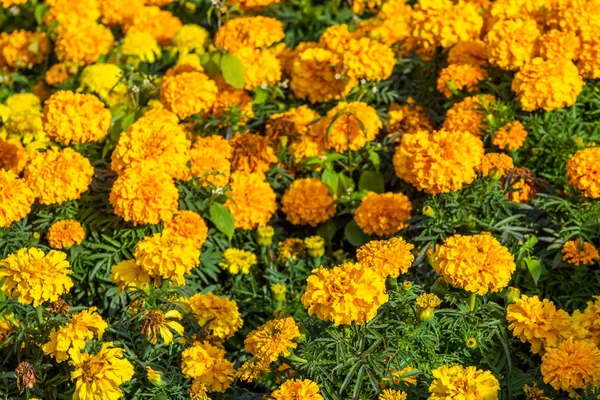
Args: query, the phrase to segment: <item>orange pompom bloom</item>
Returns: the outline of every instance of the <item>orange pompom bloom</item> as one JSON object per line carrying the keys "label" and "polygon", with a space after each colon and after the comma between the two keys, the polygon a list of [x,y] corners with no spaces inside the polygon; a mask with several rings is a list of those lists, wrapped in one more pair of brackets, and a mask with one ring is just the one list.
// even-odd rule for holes
{"label": "orange pompom bloom", "polygon": [[173,235],[178,236],[192,241],[195,247],[201,248],[208,236],[208,228],[203,218],[198,213],[187,210],[182,210],[172,219],[165,222],[163,233],[164,236]]}
{"label": "orange pompom bloom", "polygon": [[371,241],[359,248],[357,252],[357,258],[361,265],[372,269],[384,278],[390,276],[395,278],[402,274],[407,273],[414,260],[414,256],[410,253],[415,247],[411,244],[406,242],[401,238],[392,238],[388,240]]}
{"label": "orange pompom bloom", "polygon": [[598,162],[600,158],[600,148],[589,148],[578,151],[567,163],[567,176],[570,184],[583,191],[585,196],[594,199],[600,198],[600,166]]}
{"label": "orange pompom bloom", "polygon": [[587,242],[583,242],[579,239],[573,241],[569,241],[564,244],[562,248],[563,260],[570,264],[578,266],[581,264],[585,265],[594,263],[595,261],[600,259],[600,255],[596,247],[591,243]]}
{"label": "orange pompom bloom", "polygon": [[488,74],[484,69],[477,65],[469,64],[452,64],[440,71],[440,75],[437,81],[437,88],[445,97],[449,98],[453,96],[455,92],[465,90],[468,92],[473,92],[477,90],[476,85],[488,78]]}
{"label": "orange pompom bloom", "polygon": [[22,219],[26,217],[30,211],[35,199],[34,193],[23,180],[18,178],[17,174],[11,171],[0,169],[0,228],[5,228],[9,226],[14,222]]}
{"label": "orange pompom bloom", "polygon": [[527,132],[521,122],[515,121],[502,127],[495,132],[493,138],[493,144],[503,150],[507,149],[510,150],[516,150],[522,147],[524,143],[527,136]]}
{"label": "orange pompom bloom", "polygon": [[237,172],[250,173],[266,173],[269,169],[271,164],[277,161],[273,148],[270,146],[267,138],[258,134],[246,132],[242,133],[237,133],[230,142],[233,151],[231,161],[233,169]]}
{"label": "orange pompom bloom", "polygon": [[310,225],[314,227],[334,216],[336,210],[335,197],[329,195],[327,186],[321,180],[313,178],[296,179],[284,194],[281,200],[282,210],[286,215],[287,219],[293,224],[298,225]]}
{"label": "orange pompom bloom", "polygon": [[49,229],[47,235],[48,242],[51,248],[58,249],[68,248],[72,246],[76,243],[81,244],[85,237],[85,233],[83,227],[78,221],[70,220],[61,220],[63,221],[58,221],[52,224]]}
{"label": "orange pompom bloom", "polygon": [[493,65],[497,66],[505,70],[513,71],[517,71],[536,56],[539,48],[539,38],[541,34],[535,20],[518,18],[520,19],[511,19],[497,22],[490,31],[485,38],[489,62]]}
{"label": "orange pompom bloom", "polygon": [[468,97],[455,104],[447,111],[445,120],[442,129],[450,131],[462,131],[467,132],[479,137],[483,136],[484,131],[487,127],[486,123],[489,110],[495,102],[495,97],[486,94]]}
{"label": "orange pompom bloom", "polygon": [[375,109],[363,102],[339,102],[335,107],[330,110],[325,118],[326,124],[331,126],[327,129],[329,132],[329,137],[325,139],[327,146],[341,153],[347,150],[358,150],[364,147],[368,142],[372,141],[379,132],[383,125]]}
{"label": "orange pompom bloom", "polygon": [[506,174],[514,168],[514,164],[512,158],[504,154],[500,153],[486,153],[482,159],[481,167],[481,171],[483,176],[491,176],[497,179]]}
{"label": "orange pompom bloom", "polygon": [[232,148],[230,142],[218,135],[197,138],[190,152],[191,167],[191,171],[193,175],[201,179],[203,186],[209,186],[222,187],[226,186],[229,182],[231,170],[231,164]]}
{"label": "orange pompom bloom", "polygon": [[58,35],[55,44],[55,52],[60,62],[73,62],[82,66],[95,63],[101,56],[108,53],[114,45],[114,37],[110,29],[105,26],[92,21],[88,21],[78,20],[77,22],[65,25],[61,25],[57,30]]}
{"label": "orange pompom bloom", "polygon": [[164,77],[161,85],[160,94],[160,99],[166,108],[178,115],[179,118],[184,119],[195,114],[204,113],[208,112],[216,101],[218,89],[215,83],[205,74],[201,72],[184,72],[177,75],[169,76]]}
{"label": "orange pompom bloom", "polygon": [[232,212],[235,227],[248,230],[267,225],[268,222],[277,209],[276,199],[276,195],[269,183],[264,180],[264,175],[255,173],[248,174],[248,173],[237,172],[232,174],[231,179],[231,189],[229,192],[231,199],[224,204]]}
{"label": "orange pompom bloom", "polygon": [[410,218],[412,209],[412,205],[407,196],[401,193],[389,193],[377,194],[371,191],[362,200],[360,205],[356,210],[354,217],[357,225],[366,233],[370,235],[387,236],[391,236],[400,231],[408,226],[407,222]]}
{"label": "orange pompom bloom", "polygon": [[167,10],[163,10],[156,6],[149,6],[141,8],[131,19],[124,20],[123,29],[125,33],[146,32],[150,33],[158,42],[162,46],[168,45],[183,25],[180,19]]}
{"label": "orange pompom bloom", "polygon": [[46,59],[50,52],[50,40],[45,33],[39,32],[32,32],[21,30],[17,30],[10,33],[4,32],[0,34],[0,66],[5,66],[13,68],[30,69],[35,65],[42,63]]}
{"label": "orange pompom bloom", "polygon": [[16,139],[9,139],[7,140],[0,138],[0,169],[8,170],[18,174],[23,170],[28,160],[28,154],[20,140]]}

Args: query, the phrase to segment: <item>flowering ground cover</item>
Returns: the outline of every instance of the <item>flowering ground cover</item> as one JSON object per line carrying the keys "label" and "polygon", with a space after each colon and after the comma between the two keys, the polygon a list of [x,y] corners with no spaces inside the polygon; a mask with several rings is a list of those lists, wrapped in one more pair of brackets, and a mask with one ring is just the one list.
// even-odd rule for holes
{"label": "flowering ground cover", "polygon": [[463,400],[600,398],[600,81],[600,0],[0,0],[0,400],[185,400],[226,399],[305,400]]}

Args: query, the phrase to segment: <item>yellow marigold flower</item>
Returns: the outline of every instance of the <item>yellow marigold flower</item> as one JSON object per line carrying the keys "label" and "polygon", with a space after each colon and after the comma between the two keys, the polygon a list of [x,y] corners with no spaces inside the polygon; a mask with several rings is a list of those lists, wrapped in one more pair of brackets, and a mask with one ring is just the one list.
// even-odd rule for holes
{"label": "yellow marigold flower", "polygon": [[412,22],[413,30],[412,35],[417,39],[422,42],[424,47],[432,47],[441,46],[445,48],[450,47],[460,41],[467,41],[477,39],[483,26],[483,18],[479,12],[479,8],[474,4],[465,2],[460,0],[455,4],[450,0],[424,0],[417,3],[412,14]]}
{"label": "yellow marigold flower", "polygon": [[540,57],[549,60],[553,59],[574,60],[578,59],[581,44],[580,40],[574,32],[570,31],[562,32],[556,29],[552,29],[540,37]]}
{"label": "yellow marigold flower", "polygon": [[550,2],[546,0],[497,0],[487,7],[489,14],[493,17],[491,21],[525,18],[532,18],[538,21],[542,24],[544,15],[548,10],[546,9],[550,7]]}
{"label": "yellow marigold flower", "polygon": [[366,233],[370,235],[385,236],[391,236],[400,231],[408,226],[407,222],[410,218],[412,206],[408,197],[401,193],[389,193],[377,194],[371,191],[362,199],[361,203],[355,212],[354,219],[359,227]]}
{"label": "yellow marigold flower", "polygon": [[274,143],[278,143],[282,137],[286,137],[292,140],[294,140],[304,135],[308,132],[310,125],[320,118],[318,113],[311,109],[305,105],[296,108],[292,108],[285,112],[281,113],[272,114],[266,122],[265,129],[265,134],[269,140]]}
{"label": "yellow marigold flower", "polygon": [[147,237],[137,243],[134,255],[137,264],[143,268],[148,274],[166,279],[170,279],[176,284],[180,286],[185,286],[185,280],[184,275],[190,273],[192,269],[199,264],[200,252],[189,239],[173,235],[155,234],[155,235]]}
{"label": "yellow marigold flower", "polygon": [[415,247],[411,244],[406,242],[401,238],[392,238],[388,240],[372,241],[360,247],[357,251],[357,258],[360,264],[364,266],[372,269],[376,272],[383,278],[390,276],[395,278],[402,274],[407,273],[414,260],[414,256],[410,252]]}
{"label": "yellow marigold flower", "polygon": [[390,47],[386,45],[367,38],[351,39],[346,45],[343,51],[343,64],[344,72],[351,78],[373,80],[383,80],[388,79],[391,75],[396,62],[396,58]]}
{"label": "yellow marigold flower", "polygon": [[532,60],[537,55],[539,47],[539,39],[541,35],[535,20],[518,18],[520,19],[511,19],[497,22],[486,36],[485,41],[487,49],[488,59],[491,64],[499,67],[505,70],[517,71]]}
{"label": "yellow marigold flower", "polygon": [[328,270],[322,267],[315,269],[307,279],[307,286],[301,302],[308,310],[309,315],[316,314],[319,319],[332,321],[336,326],[354,323],[363,324],[371,320],[376,316],[378,308],[388,300],[388,296],[385,292],[385,280],[376,272],[357,263],[346,263]]}
{"label": "yellow marigold flower", "polygon": [[64,144],[98,142],[105,138],[111,125],[112,116],[110,112],[95,95],[75,93],[68,91],[57,91],[44,104],[42,121],[45,131],[51,139]]}
{"label": "yellow marigold flower", "polygon": [[66,259],[66,254],[60,251],[52,250],[46,254],[41,250],[36,248],[24,248],[0,261],[0,280],[4,279],[1,290],[10,298],[17,298],[21,304],[31,304],[36,307],[46,301],[56,302],[60,296],[70,290],[74,283],[68,275],[72,273],[69,263]]}
{"label": "yellow marigold flower", "polygon": [[119,294],[124,290],[134,288],[138,288],[142,290],[146,289],[150,284],[152,278],[141,266],[137,264],[135,260],[125,260],[113,265],[110,276],[111,280],[118,286]]}
{"label": "yellow marigold flower", "polygon": [[245,74],[244,89],[251,90],[257,87],[275,84],[281,80],[281,66],[276,56],[269,51],[264,49],[257,49],[249,47],[244,47],[235,51],[234,55],[240,60],[244,68]]}
{"label": "yellow marigold flower", "polygon": [[536,386],[538,385],[536,384],[538,383],[534,382],[530,385],[523,385],[523,391],[526,397],[526,400],[553,400],[549,397],[544,396],[544,391]]}
{"label": "yellow marigold flower", "polygon": [[19,179],[15,172],[0,169],[0,228],[5,228],[9,226],[14,222],[22,219],[26,217],[30,211],[35,199],[34,193],[29,187],[24,180]]}
{"label": "yellow marigold flower", "polygon": [[160,89],[160,99],[167,109],[177,114],[180,119],[184,119],[196,114],[208,112],[216,100],[217,96],[217,86],[207,75],[201,72],[184,72],[177,75],[164,77]]}
{"label": "yellow marigold flower", "polygon": [[364,34],[360,30],[351,32],[347,24],[341,24],[337,25],[333,25],[327,28],[322,34],[319,39],[319,45],[326,49],[336,53],[341,54],[346,50],[351,40],[364,38]]}
{"label": "yellow marigold flower", "polygon": [[510,150],[516,150],[522,147],[524,143],[527,136],[527,132],[521,122],[515,121],[502,127],[495,132],[493,138],[493,144],[503,150],[507,149]]}
{"label": "yellow marigold flower", "polygon": [[527,340],[531,345],[531,349],[532,353],[538,353],[544,348],[557,346],[559,342],[570,334],[570,316],[563,310],[557,310],[553,302],[547,299],[540,301],[537,296],[530,297],[526,295],[522,295],[520,299],[516,299],[514,304],[510,304],[507,308],[507,321],[514,336],[518,336],[524,344]]}
{"label": "yellow marigold flower", "polygon": [[207,333],[210,338],[223,341],[233,336],[243,325],[243,321],[239,312],[236,302],[227,298],[217,296],[212,293],[203,294],[199,293],[189,298],[187,305],[191,311],[192,316],[203,329],[203,333]]}
{"label": "yellow marigold flower", "polygon": [[326,221],[335,215],[336,206],[335,202],[335,198],[329,195],[328,188],[321,180],[313,178],[304,178],[295,180],[286,191],[281,200],[282,210],[286,215],[287,220],[296,225],[310,225],[314,228],[321,223]]}
{"label": "yellow marigold flower", "polygon": [[286,292],[287,290],[285,285],[277,283],[271,286],[271,292],[274,300],[277,301],[283,301],[285,300]]}
{"label": "yellow marigold flower", "polygon": [[208,228],[203,218],[198,213],[187,210],[182,210],[172,219],[165,222],[163,233],[165,235],[175,235],[192,241],[195,247],[201,248],[208,236]]}
{"label": "yellow marigold flower", "polygon": [[411,34],[411,24],[412,8],[402,0],[394,0],[390,1],[386,1],[375,18],[363,21],[358,28],[368,35],[371,39],[379,41],[389,46],[392,46],[406,40]]}
{"label": "yellow marigold flower", "polygon": [[584,83],[575,65],[569,60],[551,60],[545,61],[541,58],[535,58],[524,66],[515,76],[512,83],[512,90],[515,92],[523,110],[528,111],[532,111],[541,108],[549,112],[557,108],[561,108],[570,106],[574,104],[583,87]]}
{"label": "yellow marigold flower", "polygon": [[231,172],[231,164],[232,148],[230,142],[218,135],[203,137],[198,137],[194,143],[190,152],[191,167],[191,171],[193,175],[201,179],[203,186],[208,186],[223,187],[228,184]]}
{"label": "yellow marigold flower", "polygon": [[0,66],[31,69],[35,65],[42,63],[46,59],[50,52],[50,40],[44,32],[31,32],[23,30],[16,30],[10,33],[4,32],[0,34]]}
{"label": "yellow marigold flower", "polygon": [[106,54],[112,49],[114,42],[114,38],[110,29],[105,26],[92,21],[77,21],[79,22],[59,26],[57,30],[58,35],[55,44],[55,52],[59,61],[64,62],[74,62],[81,66],[95,63],[102,55]]}
{"label": "yellow marigold flower", "polygon": [[267,138],[258,134],[246,132],[242,133],[237,133],[230,142],[232,149],[232,156],[231,161],[233,169],[237,172],[253,174],[254,173],[264,173],[268,171],[271,164],[277,161],[273,148],[270,146]]}
{"label": "yellow marigold flower", "polygon": [[434,379],[429,388],[430,395],[429,400],[440,400],[460,398],[460,397],[481,400],[497,400],[500,388],[498,380],[494,377],[490,371],[483,371],[471,366],[465,368],[459,365],[444,365],[432,371]]}
{"label": "yellow marigold flower", "polygon": [[[410,385],[417,385],[417,379],[416,375],[405,377],[404,376],[413,371],[416,370],[409,365],[407,365],[400,370],[389,369],[390,376],[391,374],[393,384],[397,386],[400,385],[400,381]],[[381,387],[385,389],[386,383],[391,379],[387,378],[383,378],[381,383]],[[407,283],[411,284],[409,281],[404,281],[403,286]]]}
{"label": "yellow marigold flower", "polygon": [[274,230],[275,229],[271,226],[262,226],[264,227],[259,227],[256,229],[257,243],[261,246],[270,246],[272,243],[273,237],[275,233]]}
{"label": "yellow marigold flower", "polygon": [[52,204],[59,204],[69,200],[76,200],[87,190],[92,181],[92,177],[94,173],[94,169],[88,159],[70,148],[66,148],[63,150],[50,150],[44,153],[36,153],[25,168],[24,177],[26,183],[30,187],[41,204],[47,205]]}
{"label": "yellow marigold flower", "polygon": [[0,6],[1,6],[6,9],[9,8],[14,5],[19,5],[27,3],[28,0],[1,0],[0,2]]}
{"label": "yellow marigold flower", "polygon": [[70,220],[61,220],[63,221],[58,221],[52,224],[49,229],[47,235],[48,242],[51,248],[58,249],[68,248],[72,246],[76,243],[81,244],[85,237],[84,229],[78,221]]}
{"label": "yellow marigold flower", "polygon": [[304,239],[304,243],[306,247],[309,257],[322,257],[325,252],[324,246],[325,248],[325,240],[320,236],[311,236]]}
{"label": "yellow marigold flower", "polygon": [[297,238],[288,238],[283,241],[279,242],[277,248],[279,261],[283,263],[288,261],[295,262],[300,258],[304,257],[306,253],[306,246],[302,240]]}
{"label": "yellow marigold flower", "polygon": [[248,274],[252,266],[256,265],[257,261],[256,255],[251,252],[245,250],[233,248],[228,248],[223,252],[223,256],[224,262],[218,264],[222,269],[227,270],[232,274],[236,274],[240,273],[244,274]]}
{"label": "yellow marigold flower", "polygon": [[75,391],[73,395],[73,400],[96,399],[117,400],[123,397],[123,393],[119,387],[123,383],[128,382],[134,376],[134,367],[124,356],[124,349],[116,348],[112,342],[102,343],[101,351],[93,355],[86,352],[80,353],[73,353],[72,358],[72,364],[74,369],[71,373],[71,380],[75,381]]}
{"label": "yellow marigold flower", "polygon": [[476,85],[477,85],[489,77],[487,73],[481,66],[470,64],[452,64],[441,70],[437,83],[437,88],[447,99],[453,96],[455,92],[465,90],[468,92],[475,92],[477,89]]}
{"label": "yellow marigold flower", "polygon": [[594,199],[600,198],[600,173],[598,170],[598,160],[600,156],[600,148],[588,148],[578,151],[567,163],[567,177],[570,184],[583,191],[585,196]]}
{"label": "yellow marigold flower", "polygon": [[160,336],[166,346],[173,343],[173,331],[181,335],[184,333],[184,327],[176,320],[181,320],[182,316],[178,310],[171,310],[165,313],[159,310],[151,311],[146,314],[141,329],[141,334],[147,338],[151,344],[156,344]]}
{"label": "yellow marigold flower", "polygon": [[153,63],[162,56],[161,50],[157,41],[151,33],[144,31],[130,31],[125,36],[121,45],[121,53],[127,56],[133,56],[138,57],[140,61]]}
{"label": "yellow marigold flower", "polygon": [[263,375],[270,372],[270,361],[267,359],[263,360],[255,356],[249,360],[245,362],[237,369],[236,374],[237,378],[243,381],[252,382],[257,380]]}
{"label": "yellow marigold flower", "polygon": [[180,19],[175,16],[169,11],[163,10],[156,6],[148,6],[142,8],[130,19],[124,21],[123,28],[126,34],[137,32],[146,32],[151,34],[161,46],[168,45],[183,25]]}
{"label": "yellow marigold flower", "polygon": [[207,392],[223,392],[230,386],[234,379],[235,372],[232,363],[225,359],[225,350],[221,348],[213,346],[207,342],[196,342],[193,347],[187,349],[182,352],[182,371],[184,375],[193,378],[197,382],[205,386]]}
{"label": "yellow marigold flower", "polygon": [[326,119],[321,119],[309,126],[307,132],[292,142],[289,148],[290,153],[293,154],[296,163],[300,163],[309,157],[322,156],[327,151],[326,134],[327,124],[330,122]]}
{"label": "yellow marigold flower", "polygon": [[71,317],[70,322],[59,329],[54,329],[50,332],[48,342],[42,346],[44,354],[52,356],[59,363],[67,360],[72,357],[72,353],[80,353],[86,345],[86,341],[92,339],[96,336],[101,339],[108,325],[97,312],[96,306],[77,314]]}
{"label": "yellow marigold flower", "polygon": [[17,93],[12,95],[6,99],[5,104],[13,114],[21,112],[41,112],[41,101],[35,94],[31,93]]}
{"label": "yellow marigold flower", "polygon": [[161,385],[163,384],[162,373],[159,371],[155,370],[149,366],[146,367],[147,377],[148,381],[154,384],[155,385]]}
{"label": "yellow marigold flower", "polygon": [[434,129],[430,119],[420,106],[406,105],[400,105],[392,103],[389,108],[386,123],[386,127],[389,134],[404,133],[415,133],[422,130],[430,131]]}
{"label": "yellow marigold flower", "polygon": [[446,193],[455,190],[460,190],[464,184],[471,183],[476,177],[476,170],[480,165],[484,154],[483,143],[478,137],[459,131],[449,131],[442,130],[429,133],[424,131],[413,134],[406,134],[402,136],[400,145],[396,149],[393,160],[396,176],[410,183],[419,189],[431,194]]}
{"label": "yellow marigold flower", "polygon": [[110,26],[122,25],[125,21],[129,20],[144,7],[144,0],[97,0],[98,5],[98,9],[101,15],[103,24]]}
{"label": "yellow marigold flower", "polygon": [[207,30],[198,25],[192,24],[185,24],[181,28],[172,39],[172,45],[181,53],[186,54],[191,52],[202,53],[204,52],[204,48],[210,36]]}
{"label": "yellow marigold flower", "polygon": [[442,129],[450,131],[458,131],[467,132],[478,137],[482,137],[487,127],[486,124],[488,111],[495,102],[495,98],[491,95],[479,95],[468,97],[455,104],[447,111],[445,120]]}
{"label": "yellow marigold flower", "polygon": [[363,102],[340,102],[327,113],[326,119],[331,125],[329,129],[329,136],[326,140],[327,146],[341,153],[347,150],[358,150],[364,147],[368,142],[372,141],[379,132],[383,125],[375,109]]}
{"label": "yellow marigold flower", "polygon": [[56,63],[47,70],[45,74],[45,82],[49,85],[53,86],[67,82],[70,76],[69,68],[66,63]]}
{"label": "yellow marigold flower", "polygon": [[278,20],[274,18],[259,16],[252,16],[250,17],[240,17],[231,19],[221,26],[215,35],[214,42],[216,46],[227,50],[233,53],[242,48],[261,48],[270,46],[282,40],[285,35],[283,28],[283,24]]}
{"label": "yellow marigold flower", "polygon": [[337,100],[346,95],[359,83],[356,79],[343,77],[341,75],[343,70],[342,59],[340,55],[331,51],[321,48],[307,48],[296,56],[293,61],[290,86],[294,94],[298,99],[307,100],[312,103],[323,102]]}
{"label": "yellow marigold flower", "polygon": [[575,310],[572,315],[572,324],[578,338],[592,340],[596,345],[600,344],[600,296],[594,296],[594,301],[587,302],[587,308],[582,312],[579,310]]}
{"label": "yellow marigold flower", "polygon": [[570,264],[578,266],[581,264],[585,265],[594,263],[594,261],[600,259],[600,255],[597,249],[592,243],[586,242],[582,243],[580,239],[575,240],[577,241],[569,241],[564,244],[562,248],[562,259]]}
{"label": "yellow marigold flower", "polygon": [[[581,42],[580,52],[578,55],[577,65],[579,72],[583,78],[594,79],[600,78],[600,51],[599,53],[600,40],[597,35],[586,36]],[[566,48],[565,51],[569,51]]]}
{"label": "yellow marigold flower", "polygon": [[144,3],[147,5],[152,6],[156,6],[161,7],[172,3],[176,0],[144,0]]}
{"label": "yellow marigold flower", "polygon": [[246,173],[237,172],[232,174],[231,179],[231,188],[228,194],[232,197],[224,204],[232,213],[234,220],[234,224],[236,228],[248,230],[254,229],[260,226],[265,226],[277,209],[276,199],[276,195],[269,183],[264,180],[264,175],[255,173],[250,174]]}
{"label": "yellow marigold flower", "polygon": [[96,21],[100,16],[97,0],[82,0],[77,2],[73,2],[69,0],[45,0],[44,4],[50,8],[44,15],[44,22],[47,26],[51,26],[56,21],[62,25],[72,24],[81,20],[84,21]]}
{"label": "yellow marigold flower", "polygon": [[178,208],[179,193],[171,177],[161,169],[155,166],[142,166],[127,169],[115,182],[112,187],[109,199],[115,213],[126,221],[131,222],[135,225],[144,224],[156,224],[161,221],[170,220]]}
{"label": "yellow marigold flower", "polygon": [[14,329],[15,330],[19,325],[19,320],[16,320],[13,313],[5,312],[0,318],[0,340],[3,344],[8,339]]}
{"label": "yellow marigold flower", "polygon": [[118,143],[112,155],[111,164],[111,169],[121,175],[131,168],[146,168],[149,162],[162,170],[171,177],[175,179],[187,180],[191,175],[187,164],[190,159],[190,149],[191,143],[187,138],[186,132],[182,126],[172,121],[163,120],[164,115],[154,112],[147,113],[140,119],[131,125],[127,130],[120,135]]}
{"label": "yellow marigold flower", "polygon": [[218,95],[211,111],[211,115],[216,118],[227,118],[227,115],[234,111],[239,112],[239,119],[237,122],[240,126],[244,126],[248,121],[254,117],[252,98],[249,95],[247,91],[234,89],[223,81],[218,81]]}
{"label": "yellow marigold flower", "polygon": [[506,247],[502,246],[489,232],[469,236],[454,235],[446,239],[443,245],[439,247],[434,254],[434,268],[447,282],[456,287],[475,293],[484,295],[489,292],[498,292],[507,286],[516,267],[513,256]]}
{"label": "yellow marigold flower", "polygon": [[303,399],[301,400],[323,400],[324,398],[319,393],[320,387],[314,382],[307,379],[302,380],[296,379],[290,379],[282,384],[280,387],[271,394],[271,399],[276,400]]}
{"label": "yellow marigold flower", "polygon": [[267,360],[271,363],[277,360],[279,356],[290,356],[290,349],[295,349],[298,345],[293,341],[301,337],[298,326],[292,317],[287,317],[268,321],[249,333],[244,341],[245,350],[249,353],[255,355],[258,359]]}
{"label": "yellow marigold flower", "polygon": [[382,4],[384,2],[381,0],[357,0],[352,2],[352,9],[355,14],[360,14],[366,9],[373,11],[377,10]]}
{"label": "yellow marigold flower", "polygon": [[384,389],[379,395],[378,400],[406,400],[408,395],[404,392],[391,389]]}
{"label": "yellow marigold flower", "polygon": [[415,300],[418,307],[424,309],[433,308],[437,307],[441,304],[441,300],[435,294],[431,293],[426,293],[421,295]]}
{"label": "yellow marigold flower", "polygon": [[245,10],[252,8],[262,7],[280,3],[280,0],[230,0],[229,3],[233,4],[240,8],[240,9]]}
{"label": "yellow marigold flower", "polygon": [[449,64],[469,64],[484,67],[488,64],[487,59],[486,44],[482,41],[478,39],[470,41],[459,41],[449,50],[447,59]]}
{"label": "yellow marigold flower", "polygon": [[77,91],[86,91],[95,93],[111,107],[121,104],[125,104],[128,100],[127,96],[128,92],[127,86],[121,81],[122,73],[120,69],[116,64],[98,64],[90,65],[84,68],[80,76],[80,85]]}
{"label": "yellow marigold flower", "polygon": [[491,176],[495,178],[498,178],[506,174],[514,168],[514,164],[512,158],[504,154],[500,153],[486,153],[482,159],[481,167],[481,171],[483,176]]}
{"label": "yellow marigold flower", "polygon": [[23,170],[28,160],[28,155],[20,140],[13,139],[6,139],[0,138],[0,168],[18,174]]}
{"label": "yellow marigold flower", "polygon": [[583,389],[591,385],[597,386],[600,375],[600,350],[592,341],[576,340],[570,338],[554,347],[547,348],[545,353],[542,358],[541,370],[543,377],[545,383],[549,384],[556,390],[563,390],[568,391],[571,397],[577,397],[574,389]]}

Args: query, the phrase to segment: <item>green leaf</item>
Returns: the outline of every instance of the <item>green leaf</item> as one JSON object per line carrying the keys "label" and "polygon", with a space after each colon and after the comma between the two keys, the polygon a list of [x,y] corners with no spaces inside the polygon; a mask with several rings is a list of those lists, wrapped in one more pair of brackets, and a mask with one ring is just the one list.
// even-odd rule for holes
{"label": "green leaf", "polygon": [[254,94],[253,104],[259,105],[262,104],[266,102],[268,98],[268,92],[262,88],[258,87],[253,90]]}
{"label": "green leaf", "polygon": [[545,272],[545,268],[541,262],[536,258],[531,258],[527,257],[529,258],[524,259],[524,261],[533,279],[535,284],[537,285],[537,283],[542,274]]}
{"label": "green leaf", "polygon": [[345,226],[344,233],[345,237],[349,243],[356,247],[359,247],[369,242],[371,238],[361,230],[358,226],[354,220],[352,220]]}
{"label": "green leaf", "polygon": [[328,187],[330,194],[334,194],[338,193],[339,185],[339,178],[337,173],[331,167],[327,167],[323,172],[321,176],[321,179],[326,186]]}
{"label": "green leaf", "polygon": [[236,89],[242,89],[244,85],[245,70],[243,65],[240,60],[236,57],[228,53],[222,55],[220,65],[223,76],[226,82]]}
{"label": "green leaf", "polygon": [[369,159],[377,171],[379,171],[381,162],[379,154],[375,151],[371,151],[369,155]]}
{"label": "green leaf", "polygon": [[337,230],[337,226],[334,220],[328,220],[328,221],[324,223],[318,228],[316,233],[320,236],[324,238],[327,243],[331,242]]}
{"label": "green leaf", "polygon": [[383,193],[385,191],[383,178],[381,174],[375,171],[371,170],[367,170],[362,173],[360,177],[358,186],[359,190],[363,190],[371,192],[379,193]]}
{"label": "green leaf", "polygon": [[123,117],[120,122],[121,128],[122,131],[126,131],[130,125],[134,123],[135,121],[135,112],[131,112]]}
{"label": "green leaf", "polygon": [[234,232],[234,222],[231,213],[228,208],[223,205],[219,203],[213,203],[210,207],[209,211],[210,217],[216,228],[227,236],[229,240],[231,240]]}
{"label": "green leaf", "polygon": [[49,7],[46,6],[41,4],[37,4],[34,10],[34,16],[36,21],[38,25],[41,25],[45,14]]}
{"label": "green leaf", "polygon": [[219,67],[220,63],[221,57],[220,53],[216,52],[214,53],[203,53],[200,57],[201,64],[206,73],[211,77],[215,76],[219,73],[220,69]]}
{"label": "green leaf", "polygon": [[353,179],[349,177],[341,172],[339,174],[338,172],[339,184],[339,192],[337,192],[341,195],[346,194],[351,190],[354,190],[355,186]]}

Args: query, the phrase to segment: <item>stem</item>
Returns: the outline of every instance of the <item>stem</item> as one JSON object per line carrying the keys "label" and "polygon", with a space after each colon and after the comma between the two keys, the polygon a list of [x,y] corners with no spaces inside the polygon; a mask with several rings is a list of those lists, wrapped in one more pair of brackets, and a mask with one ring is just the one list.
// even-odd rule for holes
{"label": "stem", "polygon": [[292,361],[293,361],[306,364],[309,361],[303,358],[299,357],[296,355],[292,353],[287,357],[286,358],[288,359]]}
{"label": "stem", "polygon": [[38,306],[36,309],[36,313],[37,319],[39,325],[42,325],[44,321],[43,320],[43,310],[42,306]]}
{"label": "stem", "polygon": [[473,292],[474,293],[471,293],[469,301],[469,308],[472,313],[475,309],[477,294]]}

